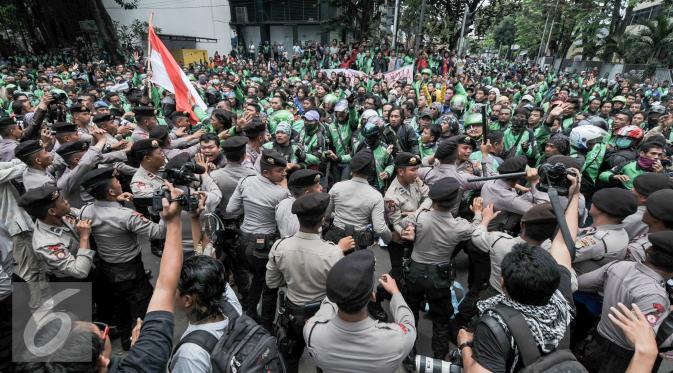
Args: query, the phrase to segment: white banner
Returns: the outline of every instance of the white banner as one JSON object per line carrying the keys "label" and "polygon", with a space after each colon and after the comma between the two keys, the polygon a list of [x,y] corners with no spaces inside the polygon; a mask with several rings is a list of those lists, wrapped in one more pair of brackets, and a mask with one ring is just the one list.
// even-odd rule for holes
{"label": "white banner", "polygon": [[354,77],[360,77],[360,75],[365,73],[360,71],[351,69],[343,69],[341,68],[337,69],[326,69],[320,70],[330,78],[332,73],[338,74],[343,73],[345,77],[351,78]]}
{"label": "white banner", "polygon": [[413,79],[413,65],[408,65],[393,71],[384,74],[384,78],[386,82],[389,87],[395,82],[402,80],[406,80],[407,83],[410,83]]}

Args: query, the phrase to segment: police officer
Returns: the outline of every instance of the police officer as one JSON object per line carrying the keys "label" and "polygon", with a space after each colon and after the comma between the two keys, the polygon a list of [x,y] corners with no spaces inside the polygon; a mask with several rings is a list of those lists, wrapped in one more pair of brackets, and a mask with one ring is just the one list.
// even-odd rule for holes
{"label": "police officer", "polygon": [[663,231],[647,235],[652,246],[646,251],[645,262],[617,261],[607,264],[596,270],[578,277],[579,289],[583,291],[603,294],[602,314],[593,339],[586,345],[583,363],[591,372],[622,372],[626,370],[634,353],[633,348],[623,331],[608,318],[611,308],[620,303],[627,305],[636,304],[656,333],[661,323],[669,313],[670,302],[665,287],[665,282],[673,277],[673,231]]}
{"label": "police officer", "polygon": [[454,218],[451,211],[459,201],[460,186],[457,180],[450,178],[444,178],[433,184],[429,189],[428,195],[432,202],[432,209],[426,209],[419,212],[415,220],[415,239],[410,263],[406,271],[407,291],[405,296],[417,322],[422,301],[426,300],[429,305],[432,318],[432,348],[435,358],[443,359],[448,352],[451,334],[449,321],[453,315],[451,299],[451,287],[455,274],[452,261],[453,253],[459,243],[469,239],[481,220],[481,209],[480,200],[475,203],[473,223],[461,218]]}
{"label": "police officer", "polygon": [[19,144],[15,149],[15,156],[28,165],[22,176],[25,190],[32,189],[48,183],[56,186],[56,179],[48,170],[53,161],[53,157],[42,145],[41,140],[28,140]]}
{"label": "police officer", "polygon": [[648,233],[654,233],[666,230],[673,230],[673,204],[671,203],[673,196],[673,190],[669,189],[662,189],[651,194],[647,199],[645,209],[642,220],[646,227],[645,233],[635,238],[629,242],[626,259],[642,263],[645,259],[647,249],[652,246],[648,239]]}
{"label": "police officer", "polygon": [[169,130],[167,126],[159,125],[150,132],[150,139],[155,139],[159,141],[162,150],[167,160],[170,160],[179,154],[183,152],[187,152],[192,157],[199,151],[198,143],[185,149],[180,148],[175,146],[170,138],[169,134]]}
{"label": "police officer", "polygon": [[[253,276],[245,308],[247,314],[259,320],[261,325],[271,332],[276,302],[276,290],[269,289],[266,285],[265,280],[266,264],[268,260],[268,254],[275,240],[279,238],[276,227],[275,208],[281,201],[289,196],[288,190],[279,185],[286,176],[286,161],[282,154],[272,150],[264,149],[260,156],[261,174],[246,177],[240,180],[226,207],[226,213],[238,216],[243,215],[243,220],[240,228],[241,232],[240,244],[245,248],[245,253]],[[257,316],[257,305],[262,296],[262,317]]]}
{"label": "police officer", "polygon": [[290,176],[288,182],[288,187],[292,196],[280,202],[276,208],[275,215],[279,233],[281,237],[291,236],[299,230],[299,222],[296,216],[292,211],[292,206],[296,199],[306,194],[322,192],[321,179],[321,172],[309,169],[301,169],[293,172]]}
{"label": "police officer", "polygon": [[245,254],[245,247],[240,246],[239,235],[239,228],[241,220],[237,214],[225,212],[227,205],[239,181],[243,178],[257,174],[255,170],[240,164],[245,160],[246,147],[249,138],[242,136],[233,136],[224,141],[221,146],[227,161],[225,167],[216,170],[211,173],[212,179],[221,191],[222,197],[218,210],[223,221],[224,229],[219,233],[215,246],[218,253],[225,266],[233,276],[238,291],[243,303],[247,298],[249,283],[249,275],[247,261]]}
{"label": "police officer", "polygon": [[0,141],[0,162],[8,162],[12,160],[15,149],[19,144],[19,140],[23,135],[23,130],[19,124],[17,123],[15,118],[7,116],[0,118],[0,135],[2,138]]}
{"label": "police officer", "polygon": [[573,267],[578,275],[592,271],[611,261],[624,259],[629,240],[621,220],[637,211],[637,200],[632,192],[621,188],[605,188],[597,191],[592,198],[592,206],[589,212],[593,219],[593,227],[581,229],[577,237],[576,245],[577,247],[576,256],[573,262]]}
{"label": "police officer", "polygon": [[156,119],[155,114],[154,108],[147,106],[139,106],[132,109],[135,116],[136,127],[131,134],[131,138],[134,142],[145,139],[148,139],[150,131],[155,128],[158,124]]}
{"label": "police officer", "polygon": [[651,194],[659,190],[666,189],[673,189],[673,180],[669,177],[663,174],[649,172],[640,175],[635,178],[633,191],[637,199],[638,203],[637,212],[628,216],[623,220],[624,228],[628,235],[630,241],[636,238],[647,234],[647,226],[643,221],[643,216],[646,209],[646,201]]}
{"label": "police officer", "polygon": [[412,349],[417,333],[412,313],[403,298],[394,279],[385,274],[378,280],[392,296],[390,306],[395,321],[391,323],[377,322],[368,316],[366,306],[374,296],[374,286],[375,256],[371,249],[357,251],[339,260],[330,270],[327,276],[326,297],[317,313],[304,325],[303,334],[309,354],[318,367],[328,372],[375,372],[394,372]]}
{"label": "police officer", "polygon": [[384,198],[386,219],[392,232],[392,237],[387,247],[391,262],[391,267],[390,275],[397,280],[401,280],[403,259],[407,245],[401,238],[402,232],[410,223],[414,221],[417,213],[430,207],[432,202],[428,197],[428,188],[416,175],[421,162],[420,158],[412,153],[400,152],[395,156],[396,175],[386,192]]}
{"label": "police officer", "polygon": [[110,295],[117,309],[122,347],[127,351],[130,347],[131,331],[137,317],[143,318],[150,300],[153,290],[145,271],[141,257],[141,247],[138,240],[139,236],[151,239],[161,239],[165,237],[166,229],[165,223],[155,224],[138,212],[122,206],[119,202],[129,202],[133,196],[129,193],[124,193],[117,177],[119,172],[114,168],[98,168],[90,171],[84,175],[82,185],[95,200],[92,204],[85,205],[80,212],[80,218],[91,221],[91,228],[100,260],[97,264],[97,268],[111,291]]}
{"label": "police officer", "polygon": [[284,285],[288,287],[281,308],[279,322],[286,334],[280,341],[281,350],[289,372],[297,372],[299,360],[305,345],[301,332],[304,324],[318,309],[325,294],[327,274],[334,264],[343,257],[343,251],[352,249],[354,242],[350,237],[343,238],[338,245],[321,239],[320,232],[330,198],[327,193],[318,192],[299,196],[292,204],[292,212],[299,221],[299,231],[290,236],[278,239],[269,253],[269,260],[267,264],[266,283],[269,288],[274,289]]}
{"label": "police officer", "polygon": [[374,243],[374,233],[380,236],[384,243],[389,243],[392,235],[385,221],[384,214],[384,203],[382,195],[368,183],[367,178],[375,173],[375,165],[373,156],[370,150],[365,149],[355,154],[351,161],[352,179],[336,183],[329,192],[331,197],[330,212],[333,212],[333,222],[331,227],[325,234],[326,239],[333,242],[338,242],[341,238],[352,235],[356,242],[356,246],[361,249],[366,248]]}
{"label": "police officer", "polygon": [[419,171],[419,176],[423,182],[430,186],[435,182],[443,178],[451,177],[459,181],[462,190],[474,190],[482,188],[485,182],[470,182],[467,180],[475,175],[467,173],[464,169],[459,170],[456,165],[458,154],[459,146],[457,138],[453,137],[439,143],[435,152],[434,157],[430,157],[423,160],[423,162],[430,162],[429,166],[422,167]]}
{"label": "police officer", "polygon": [[95,252],[91,249],[90,242],[91,222],[87,220],[80,220],[74,227],[68,220],[73,220],[68,201],[62,196],[57,187],[51,184],[45,185],[29,190],[20,198],[19,205],[35,219],[32,246],[45,265],[47,274],[51,281],[81,281],[88,277],[91,269]]}

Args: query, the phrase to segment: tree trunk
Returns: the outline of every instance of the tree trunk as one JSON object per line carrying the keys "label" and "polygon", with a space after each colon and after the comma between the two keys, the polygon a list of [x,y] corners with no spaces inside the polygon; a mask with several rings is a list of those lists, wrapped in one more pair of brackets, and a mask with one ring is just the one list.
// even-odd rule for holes
{"label": "tree trunk", "polygon": [[104,49],[109,53],[112,63],[116,64],[123,63],[122,58],[118,52],[118,43],[112,20],[102,4],[102,0],[92,0],[90,8],[99,31],[103,44]]}

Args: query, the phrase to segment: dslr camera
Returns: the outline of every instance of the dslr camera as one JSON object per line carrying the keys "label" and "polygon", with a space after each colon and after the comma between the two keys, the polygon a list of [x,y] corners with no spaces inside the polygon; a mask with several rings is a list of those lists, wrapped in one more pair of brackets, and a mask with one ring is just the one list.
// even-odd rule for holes
{"label": "dslr camera", "polygon": [[556,164],[544,163],[538,169],[538,173],[540,180],[538,187],[539,191],[547,192],[551,186],[556,189],[559,195],[564,196],[568,196],[571,183],[567,178],[568,175],[577,176],[575,172],[569,169],[562,163],[554,163]]}
{"label": "dslr camera", "polygon": [[170,199],[170,193],[164,188],[160,188],[154,191],[152,202],[152,209],[157,212],[162,210],[162,199],[165,198],[170,202],[177,201],[181,206],[184,211],[194,211],[198,209],[198,196],[192,194],[189,184],[200,179],[194,174],[202,174],[206,171],[202,166],[198,165],[191,161],[184,163],[180,168],[169,168],[165,169],[166,179],[177,188],[181,189],[184,193],[176,199]]}

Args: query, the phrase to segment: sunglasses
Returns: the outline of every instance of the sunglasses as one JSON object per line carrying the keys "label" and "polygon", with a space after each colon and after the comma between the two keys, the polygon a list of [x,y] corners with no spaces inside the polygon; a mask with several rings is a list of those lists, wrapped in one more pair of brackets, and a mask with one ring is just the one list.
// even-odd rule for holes
{"label": "sunglasses", "polygon": [[108,337],[110,328],[109,329],[109,325],[106,324],[101,322],[93,322],[94,325],[100,330],[101,334],[101,340],[104,341]]}

